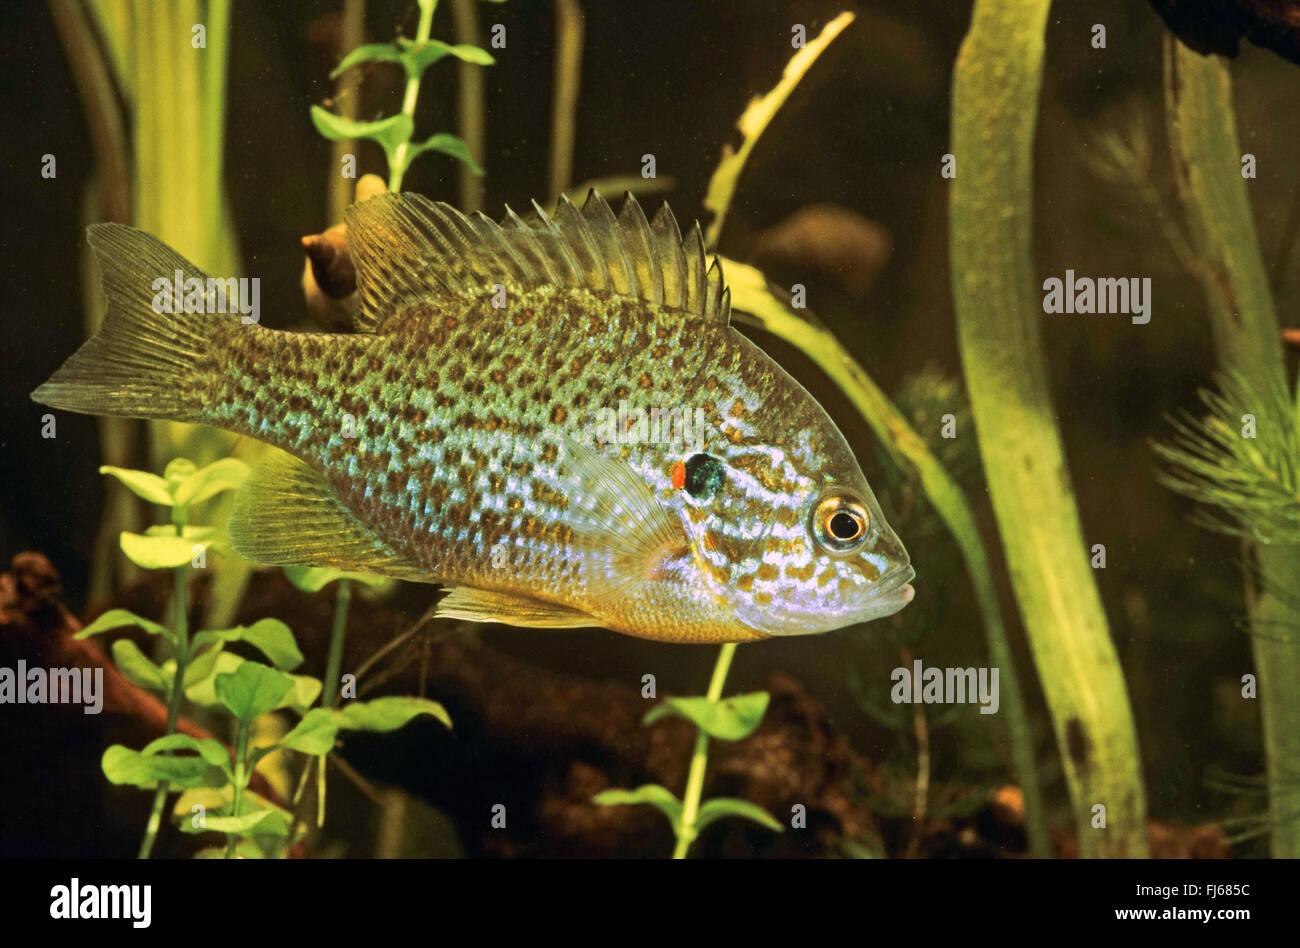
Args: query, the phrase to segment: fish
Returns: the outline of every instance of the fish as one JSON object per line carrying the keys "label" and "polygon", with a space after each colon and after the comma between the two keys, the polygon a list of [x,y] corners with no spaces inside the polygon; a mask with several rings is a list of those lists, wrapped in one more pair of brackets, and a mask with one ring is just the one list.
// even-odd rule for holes
{"label": "fish", "polygon": [[276,447],[235,495],[227,528],[233,550],[258,564],[326,566],[442,585],[436,616],[536,628],[598,627],[664,643],[730,643],[825,632],[891,615],[912,601],[915,573],[844,436],[821,405],[775,361],[730,325],[730,296],[717,257],[708,262],[698,222],[683,236],[667,204],[650,221],[630,193],[618,214],[593,190],[581,208],[562,198],[551,216],[535,203],[525,219],[508,209],[499,223],[411,193],[380,195],[351,206],[346,215],[348,249],[356,267],[359,310],[352,333],[277,330],[212,310],[211,298],[168,299],[171,286],[207,286],[205,273],[158,239],[124,224],[93,224],[87,237],[100,265],[107,310],[101,327],[31,397],[55,410],[209,424]]}

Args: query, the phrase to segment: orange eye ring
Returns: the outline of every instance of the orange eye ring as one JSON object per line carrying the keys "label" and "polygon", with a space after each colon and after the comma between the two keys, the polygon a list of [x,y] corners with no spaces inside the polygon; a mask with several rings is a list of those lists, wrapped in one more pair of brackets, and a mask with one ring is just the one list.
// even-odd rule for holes
{"label": "orange eye ring", "polygon": [[822,498],[813,509],[810,526],[814,539],[822,549],[831,554],[845,554],[855,552],[865,544],[871,525],[871,518],[866,508],[856,500],[836,494]]}

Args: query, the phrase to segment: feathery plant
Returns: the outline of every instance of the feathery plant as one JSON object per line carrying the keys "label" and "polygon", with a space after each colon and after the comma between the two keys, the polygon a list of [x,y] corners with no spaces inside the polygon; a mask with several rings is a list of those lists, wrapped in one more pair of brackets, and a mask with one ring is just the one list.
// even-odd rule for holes
{"label": "feathery plant", "polygon": [[322,136],[334,141],[367,139],[375,142],[384,150],[389,168],[388,191],[400,191],[404,176],[413,161],[424,152],[437,152],[450,156],[481,176],[482,171],[464,140],[452,133],[438,133],[414,144],[414,115],[424,73],[432,65],[448,57],[473,65],[486,66],[495,62],[486,50],[472,44],[450,44],[431,38],[432,24],[438,0],[418,0],[420,14],[415,39],[400,37],[393,43],[363,45],[348,53],[330,75],[334,79],[350,68],[372,62],[392,63],[402,67],[407,79],[400,113],[382,119],[362,122],[336,115],[319,106],[311,107],[312,121]]}
{"label": "feathery plant", "polygon": [[1171,422],[1177,434],[1169,443],[1152,445],[1156,452],[1168,466],[1157,478],[1166,486],[1211,509],[1200,513],[1196,521],[1205,528],[1262,544],[1300,544],[1300,428],[1284,391],[1273,376],[1251,378],[1232,372],[1219,377],[1218,391],[1203,390],[1200,394],[1208,412],[1199,419],[1187,413]]}
{"label": "feathery plant", "polygon": [[[1297,469],[1300,465],[1300,401],[1293,402],[1281,341],[1281,332],[1240,163],[1242,150],[1237,133],[1230,71],[1222,57],[1200,55],[1166,34],[1164,48],[1166,118],[1177,186],[1189,229],[1192,271],[1203,284],[1220,370],[1220,392],[1205,397],[1211,415],[1200,424],[1183,424],[1177,439],[1160,451],[1171,467],[1164,480],[1227,517],[1212,523],[1246,538],[1246,595],[1264,741],[1271,852],[1277,857],[1300,857],[1300,694],[1295,687],[1300,672],[1300,538],[1296,537]],[[1253,430],[1243,415],[1253,415]]]}
{"label": "feathery plant", "polygon": [[[342,710],[333,709],[334,688],[325,689],[330,698],[320,707],[312,707],[324,690],[317,678],[289,673],[305,660],[287,624],[275,619],[262,619],[250,625],[188,632],[188,595],[191,570],[206,567],[207,554],[230,552],[223,527],[190,523],[192,508],[242,484],[250,471],[237,459],[223,459],[200,469],[185,458],[170,461],[161,477],[149,472],[106,466],[100,472],[114,476],[142,500],[169,509],[171,522],[148,528],[145,534],[124,532],[119,540],[124,554],[141,569],[171,569],[173,576],[172,622],[167,626],[123,609],[109,610],[77,634],[79,639],[122,628],[136,628],[160,639],[169,657],[154,662],[131,639],[119,638],[110,649],[117,668],[132,684],[161,694],[168,710],[165,735],[138,751],[118,744],[107,748],[101,767],[111,783],[154,791],[153,804],[138,856],[149,857],[160,829],[167,794],[173,790],[185,791],[178,803],[183,833],[224,833],[225,845],[200,851],[199,856],[280,856],[296,841],[295,824],[287,810],[249,789],[255,769],[268,754],[285,749],[319,759],[332,750],[339,731],[394,731],[419,715],[430,715],[450,727],[451,722],[441,704],[418,697],[389,697],[351,702]],[[184,701],[231,719],[234,751],[216,738],[177,733]],[[253,747],[254,724],[261,716],[284,708],[301,715],[299,722],[278,739]],[[300,588],[317,589],[334,580],[383,581],[324,570],[301,569],[293,576]],[[340,595],[327,679],[337,684],[342,629],[348,595]],[[238,642],[259,651],[270,664],[240,657],[225,649]]]}

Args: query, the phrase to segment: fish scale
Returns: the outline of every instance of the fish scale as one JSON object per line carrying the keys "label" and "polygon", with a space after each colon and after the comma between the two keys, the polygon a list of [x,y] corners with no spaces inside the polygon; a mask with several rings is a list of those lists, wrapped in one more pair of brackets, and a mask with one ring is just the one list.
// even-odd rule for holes
{"label": "fish scale", "polygon": [[[86,361],[164,333],[169,349],[195,355],[179,374],[168,356],[167,393],[153,410],[253,436],[294,456],[259,473],[238,497],[229,530],[236,549],[261,562],[361,568],[447,585],[442,615],[529,625],[595,625],[662,641],[744,641],[833,627],[898,609],[911,598],[906,553],[885,522],[850,449],[821,406],[770,358],[727,325],[727,296],[717,267],[706,274],[698,228],[683,242],[666,208],[650,225],[633,202],[616,220],[603,201],[526,223],[511,214],[501,226],[406,196],[386,196],[352,209],[348,233],[365,308],[357,334],[291,333],[225,320],[145,326],[136,341],[115,313],[140,301],[110,296],[105,335],[86,343]],[[607,441],[610,415],[626,405],[635,410],[700,410],[705,424],[697,442],[630,439],[636,428]],[[849,554],[819,547],[810,518],[829,491],[865,520],[863,546]],[[107,270],[129,246],[139,281],[172,262],[173,252],[137,231],[115,227],[93,241]],[[718,461],[724,474],[707,496],[694,496],[678,482],[680,465],[700,453]],[[118,378],[109,398],[101,390],[96,407],[150,417],[137,390]],[[36,394],[77,408],[87,382],[56,377]],[[490,256],[503,246],[512,248],[508,266]],[[77,374],[81,351],[59,372]],[[134,284],[106,277],[106,289]]]}

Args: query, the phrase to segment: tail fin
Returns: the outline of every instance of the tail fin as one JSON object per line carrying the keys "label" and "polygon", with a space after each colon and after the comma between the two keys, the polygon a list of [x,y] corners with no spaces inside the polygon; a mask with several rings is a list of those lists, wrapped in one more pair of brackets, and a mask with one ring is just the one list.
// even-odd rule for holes
{"label": "tail fin", "polygon": [[33,400],[51,407],[92,414],[195,421],[198,409],[192,369],[218,327],[217,319],[204,313],[166,312],[183,310],[182,300],[172,300],[177,270],[183,282],[191,276],[206,281],[203,272],[153,236],[136,228],[110,223],[90,226],[87,238],[98,259],[107,309],[100,329],[43,384],[32,393]]}

